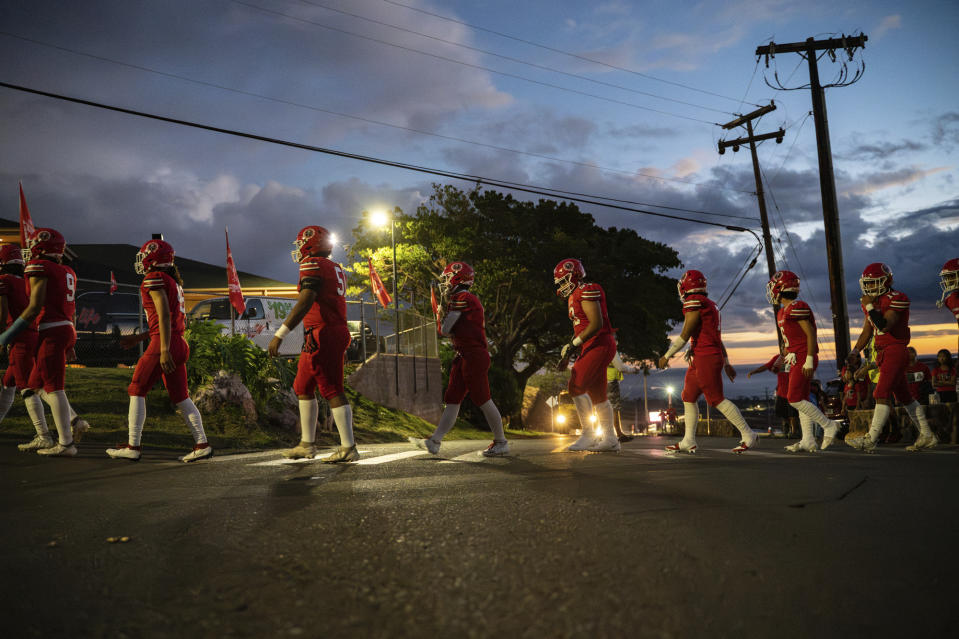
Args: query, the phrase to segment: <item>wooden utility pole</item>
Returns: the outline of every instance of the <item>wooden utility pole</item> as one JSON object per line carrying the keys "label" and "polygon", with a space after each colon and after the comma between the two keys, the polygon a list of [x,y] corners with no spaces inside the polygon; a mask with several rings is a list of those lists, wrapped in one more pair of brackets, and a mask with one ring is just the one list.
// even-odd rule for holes
{"label": "wooden utility pole", "polygon": [[818,51],[831,51],[834,59],[834,50],[841,49],[848,53],[850,58],[856,48],[863,48],[868,37],[862,33],[858,36],[848,36],[817,41],[812,37],[803,42],[780,44],[773,43],[756,47],[756,55],[768,57],[781,53],[798,53],[805,56],[808,62],[813,111],[816,133],[827,257],[830,277],[831,305],[838,367],[844,361],[850,350],[850,336],[838,209],[824,90],[820,82],[816,55]]}
{"label": "wooden utility pole", "polygon": [[[738,126],[746,125],[748,136],[730,141],[723,140],[718,143],[718,152],[723,155],[727,147],[732,147],[734,152],[738,152],[740,146],[748,144],[751,152],[752,161],[764,243],[768,272],[770,279],[776,272],[776,268],[772,246],[766,206],[756,146],[756,142],[768,139],[775,139],[777,143],[782,143],[785,131],[781,128],[775,132],[755,136],[752,127],[752,120],[775,110],[776,106],[773,102],[723,125],[722,128],[728,130]],[[779,304],[774,304],[774,322],[779,343],[782,344],[782,337],[780,333],[777,320],[779,308]]]}

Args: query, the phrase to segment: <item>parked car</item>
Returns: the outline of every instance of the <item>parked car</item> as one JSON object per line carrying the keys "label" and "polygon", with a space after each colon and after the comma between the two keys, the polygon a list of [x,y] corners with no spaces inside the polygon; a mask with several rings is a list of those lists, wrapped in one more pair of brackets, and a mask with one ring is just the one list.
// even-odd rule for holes
{"label": "parked car", "polygon": [[[295,303],[294,299],[275,297],[251,296],[245,298],[246,309],[242,315],[231,321],[231,305],[228,297],[217,297],[204,300],[196,304],[188,314],[188,321],[197,320],[209,320],[220,324],[223,331],[229,331],[233,325],[237,333],[245,335],[261,348],[266,349],[276,330],[292,309]],[[296,355],[301,351],[303,343],[302,324],[284,339],[280,351],[280,355]]]}
{"label": "parked car", "polygon": [[[354,362],[363,362],[363,340],[365,340],[366,346],[366,358],[372,357],[376,353],[377,345],[377,337],[370,326],[364,322],[362,324],[362,339],[361,336],[361,321],[348,320],[347,324],[349,328],[351,338],[351,342],[346,355],[347,361]],[[380,352],[385,352],[385,345],[381,338],[380,345]]]}
{"label": "parked car", "polygon": [[134,364],[139,356],[139,349],[120,349],[119,341],[122,336],[130,335],[147,326],[146,318],[141,309],[139,295],[134,293],[110,293],[98,291],[79,293],[76,299],[76,321],[77,341],[74,347],[79,363],[89,366],[114,366],[118,364]]}

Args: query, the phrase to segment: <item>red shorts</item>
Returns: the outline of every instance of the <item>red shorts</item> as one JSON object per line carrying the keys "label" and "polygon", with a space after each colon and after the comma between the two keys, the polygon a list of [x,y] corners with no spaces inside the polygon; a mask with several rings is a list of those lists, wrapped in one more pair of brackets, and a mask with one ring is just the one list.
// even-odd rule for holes
{"label": "red shorts", "polygon": [[[792,366],[789,372],[789,376],[788,389],[786,397],[791,404],[803,400],[808,400],[810,395],[811,378],[808,378],[804,375],[802,366],[797,364]],[[806,353],[796,353],[797,360],[805,362]],[[814,372],[818,366],[818,355],[814,357]]]}
{"label": "red shorts", "polygon": [[298,396],[312,396],[317,388],[324,399],[329,399],[344,393],[343,370],[346,352],[351,340],[348,327],[343,325],[305,331],[304,346],[299,358],[297,372],[293,385],[294,393]]}
{"label": "red shorts", "polygon": [[876,361],[879,367],[879,378],[873,394],[875,399],[889,399],[891,395],[902,404],[907,405],[912,402],[913,398],[909,390],[905,372],[908,365],[908,354],[906,345],[900,344],[891,344],[878,351]]}
{"label": "red shorts", "polygon": [[35,363],[27,383],[28,388],[35,390],[42,389],[48,392],[53,392],[63,390],[65,386],[66,353],[74,344],[76,340],[76,333],[73,324],[52,327],[39,332],[39,339]]}
{"label": "red shorts", "polygon": [[588,394],[594,406],[607,400],[607,375],[606,370],[616,353],[616,345],[613,335],[609,333],[592,338],[583,346],[583,350],[573,366],[568,386],[568,390],[571,397]]}
{"label": "red shorts", "polygon": [[477,408],[490,400],[491,396],[488,380],[488,371],[490,367],[490,357],[488,351],[483,350],[459,352],[452,362],[448,386],[444,395],[444,404],[460,404],[468,394]]}
{"label": "red shorts", "polygon": [[700,395],[704,395],[710,406],[715,406],[724,400],[723,383],[721,377],[725,359],[721,353],[694,355],[687,370],[684,380],[684,387],[681,395],[683,403],[696,403]]}
{"label": "red shorts", "polygon": [[38,333],[33,330],[26,330],[20,334],[11,346],[9,353],[9,365],[3,377],[3,387],[9,387],[15,384],[19,390],[28,388],[29,377],[34,367],[38,341]]}
{"label": "red shorts", "polygon": [[174,404],[178,404],[189,397],[187,381],[186,363],[189,358],[189,347],[182,335],[171,335],[170,352],[176,367],[172,373],[168,374],[163,373],[160,363],[160,336],[152,336],[148,347],[138,361],[134,371],[133,378],[128,388],[128,395],[138,397],[145,397],[162,376],[166,389],[171,400]]}

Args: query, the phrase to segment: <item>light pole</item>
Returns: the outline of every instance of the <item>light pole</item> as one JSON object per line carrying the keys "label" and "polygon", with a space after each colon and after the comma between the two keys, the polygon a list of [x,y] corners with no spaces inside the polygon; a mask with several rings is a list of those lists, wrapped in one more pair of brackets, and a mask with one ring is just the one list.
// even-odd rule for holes
{"label": "light pole", "polygon": [[397,288],[397,264],[395,236],[395,224],[394,211],[385,212],[387,211],[378,210],[371,213],[371,221],[374,226],[381,227],[388,223],[390,227],[390,236],[393,259],[393,281],[394,329],[396,337],[395,366],[395,393],[399,396],[399,364],[398,359],[400,343],[399,316]]}
{"label": "light pole", "polygon": [[670,416],[669,411],[672,407],[672,403],[671,401],[674,390],[673,386],[667,386],[666,390],[668,401],[667,405],[666,422],[666,426],[670,426]]}

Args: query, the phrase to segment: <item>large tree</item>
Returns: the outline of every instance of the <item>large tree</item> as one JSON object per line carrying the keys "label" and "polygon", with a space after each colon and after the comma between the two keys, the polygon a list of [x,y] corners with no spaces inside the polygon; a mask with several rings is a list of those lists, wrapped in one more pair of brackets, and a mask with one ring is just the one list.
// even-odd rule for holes
{"label": "large tree", "polygon": [[[493,365],[491,378],[504,377],[494,401],[518,423],[523,389],[532,373],[557,360],[560,347],[570,339],[572,330],[564,300],[556,296],[551,270],[562,258],[573,257],[583,260],[589,280],[599,282],[606,292],[610,321],[617,330],[620,351],[632,359],[646,359],[663,350],[671,323],[682,317],[674,280],[664,275],[665,270],[682,266],[674,249],[642,238],[633,229],[601,228],[592,216],[572,204],[547,200],[532,202],[516,200],[510,195],[488,190],[464,191],[448,185],[435,185],[431,197],[410,216],[396,210],[398,288],[404,301],[412,292],[417,310],[429,315],[429,288],[449,261],[461,260],[470,263],[477,273],[473,290],[484,304]],[[385,282],[392,278],[392,259],[388,235],[372,227],[366,215],[355,230],[350,256],[357,261],[353,286],[366,286],[366,257],[371,256]]]}

